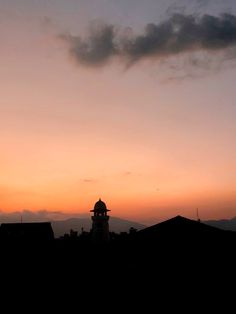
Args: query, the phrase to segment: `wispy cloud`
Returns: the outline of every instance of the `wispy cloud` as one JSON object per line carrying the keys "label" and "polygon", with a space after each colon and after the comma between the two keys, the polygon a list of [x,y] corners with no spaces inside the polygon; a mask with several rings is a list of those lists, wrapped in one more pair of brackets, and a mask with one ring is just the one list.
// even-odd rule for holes
{"label": "wispy cloud", "polygon": [[37,211],[25,210],[21,210],[23,211],[19,211],[11,212],[9,213],[4,211],[0,211],[0,223],[7,223],[22,222],[20,221],[27,222],[38,222],[49,221],[64,220],[72,217],[76,217],[81,218],[86,216],[87,218],[88,214],[74,214],[66,213],[59,211],[53,211],[43,210]]}
{"label": "wispy cloud", "polygon": [[83,182],[86,183],[96,183],[99,181],[96,179],[90,178],[87,178],[83,179]]}

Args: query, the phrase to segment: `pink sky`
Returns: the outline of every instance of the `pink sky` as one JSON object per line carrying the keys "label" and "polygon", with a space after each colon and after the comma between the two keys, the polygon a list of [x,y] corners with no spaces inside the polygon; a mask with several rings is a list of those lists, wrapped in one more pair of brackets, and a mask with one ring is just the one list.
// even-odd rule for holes
{"label": "pink sky", "polygon": [[[80,29],[80,22],[73,17],[71,22],[65,10],[61,10],[54,24],[44,22],[45,12],[37,12],[30,8],[26,13],[18,12],[4,2],[4,9],[2,15],[0,33],[0,84],[1,88],[0,109],[0,141],[1,145],[0,164],[0,208],[5,211],[11,211],[25,209],[38,210],[43,209],[70,212],[88,212],[99,197],[105,200],[113,215],[143,221],[153,219],[163,219],[179,214],[194,218],[198,206],[203,219],[236,216],[236,123],[235,87],[236,75],[235,68],[207,73],[199,78],[182,80],[166,81],[171,76],[166,68],[154,62],[145,62],[125,71],[120,64],[112,63],[107,67],[99,69],[90,69],[78,66],[70,58],[65,46],[55,35],[63,30]],[[55,5],[47,9],[49,17],[60,8]],[[82,18],[81,29],[90,20]]]}

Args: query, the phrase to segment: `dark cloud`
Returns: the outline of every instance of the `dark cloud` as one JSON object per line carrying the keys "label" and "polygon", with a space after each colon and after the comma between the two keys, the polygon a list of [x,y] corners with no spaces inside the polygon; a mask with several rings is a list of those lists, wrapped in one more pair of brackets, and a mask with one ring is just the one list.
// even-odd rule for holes
{"label": "dark cloud", "polygon": [[84,40],[77,36],[65,35],[61,36],[64,40],[68,42],[70,46],[70,52],[73,57],[81,64],[90,65],[94,66],[103,64],[107,62],[112,55],[113,57],[116,53],[116,50],[114,42],[115,40],[115,31],[113,25],[107,25],[100,23],[93,23],[90,29],[90,34],[88,38]]}
{"label": "dark cloud", "polygon": [[198,51],[206,51],[212,53],[226,50],[235,46],[236,42],[236,16],[231,14],[223,14],[219,16],[206,15],[200,16],[181,14],[174,14],[165,21],[158,24],[151,23],[146,25],[144,32],[140,35],[136,35],[133,29],[119,29],[113,25],[103,24],[99,24],[93,25],[87,38],[82,39],[80,36],[74,36],[69,34],[61,36],[68,44],[70,53],[77,62],[79,64],[90,66],[101,66],[106,64],[110,59],[115,58],[119,59],[127,65],[133,64],[145,59],[154,59],[158,60],[186,53],[190,53]]}

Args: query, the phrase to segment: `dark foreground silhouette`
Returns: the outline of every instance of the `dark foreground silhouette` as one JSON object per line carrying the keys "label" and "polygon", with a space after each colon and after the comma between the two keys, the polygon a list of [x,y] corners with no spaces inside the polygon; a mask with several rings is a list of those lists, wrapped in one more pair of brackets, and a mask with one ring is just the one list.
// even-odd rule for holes
{"label": "dark foreground silhouette", "polygon": [[229,282],[234,282],[236,263],[235,255],[236,249],[236,233],[215,228],[196,221],[178,216],[172,219],[139,231],[131,229],[129,233],[114,234],[110,232],[110,243],[96,245],[92,243],[90,233],[84,232],[78,236],[75,232],[58,239],[53,239],[49,226],[45,224],[36,226],[45,234],[41,239],[38,235],[31,239],[23,233],[23,229],[31,229],[32,225],[27,227],[22,224],[22,232],[18,229],[16,233],[11,234],[10,229],[21,228],[7,225],[0,229],[1,240],[0,244],[1,252],[2,286],[5,279],[11,286],[11,291],[15,289],[19,292],[19,283],[26,285],[28,290],[40,289],[42,284],[44,293],[48,288],[51,292],[73,295],[87,291],[91,291],[98,296],[104,296],[110,293],[114,296],[114,289],[118,289],[122,295],[143,295],[149,296],[154,293],[165,293],[170,296],[182,292],[184,297],[190,292],[195,295],[196,290],[202,294],[204,290],[208,296],[210,291],[229,288]]}

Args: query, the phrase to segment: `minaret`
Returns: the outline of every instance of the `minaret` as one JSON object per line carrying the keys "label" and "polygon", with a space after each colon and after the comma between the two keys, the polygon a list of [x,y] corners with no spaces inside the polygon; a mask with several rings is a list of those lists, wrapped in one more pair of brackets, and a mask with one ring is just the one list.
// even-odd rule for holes
{"label": "minaret", "polygon": [[100,244],[109,242],[109,227],[108,220],[109,222],[109,217],[107,214],[108,210],[105,203],[99,199],[100,200],[95,203],[93,211],[92,209],[91,212],[95,213],[94,214],[91,218],[92,218],[92,231],[91,229],[92,235],[92,239],[93,243]]}

